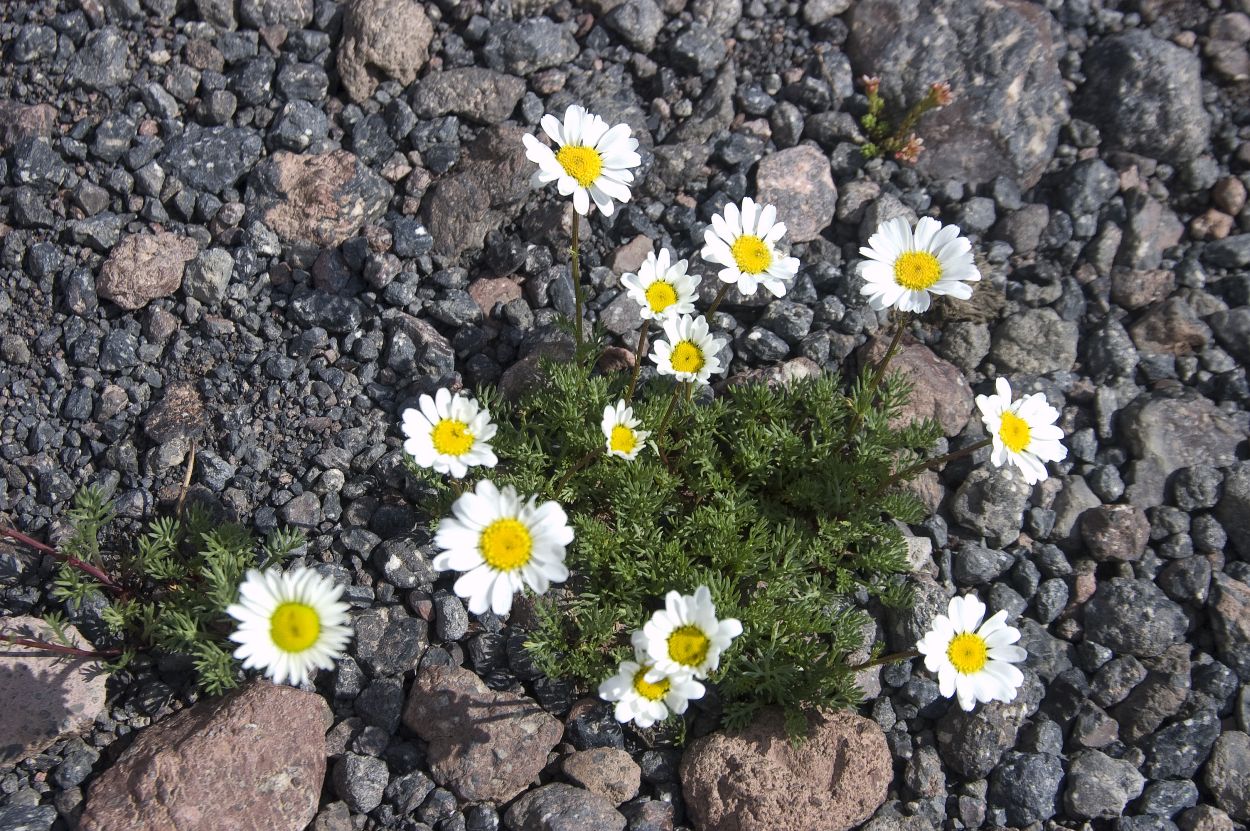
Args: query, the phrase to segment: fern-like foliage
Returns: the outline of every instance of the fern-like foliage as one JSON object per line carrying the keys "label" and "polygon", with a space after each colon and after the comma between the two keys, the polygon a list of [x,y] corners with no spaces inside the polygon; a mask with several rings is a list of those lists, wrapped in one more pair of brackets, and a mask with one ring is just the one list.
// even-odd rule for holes
{"label": "fern-like foliage", "polygon": [[68,561],[59,565],[52,592],[54,597],[75,606],[97,592],[109,601],[100,611],[101,618],[121,644],[122,655],[109,666],[120,669],[138,652],[187,656],[193,660],[200,690],[214,695],[236,686],[241,674],[227,638],[234,627],[224,609],[237,600],[238,588],[248,569],[278,564],[304,543],[299,531],[277,530],[260,546],[248,531],[238,523],[219,522],[198,506],[190,505],[182,517],[162,517],[153,521],[144,532],[107,557],[101,550],[100,537],[113,515],[111,503],[99,489],[87,487],[79,491],[67,516],[72,531],[60,548],[61,552],[106,570],[114,584],[105,586]]}
{"label": "fern-like foliage", "polygon": [[[896,424],[910,390],[898,377],[857,380],[846,393],[842,380],[832,374],[783,386],[737,385],[711,401],[689,401],[683,391],[656,382],[632,404],[645,429],[655,430],[675,394],[675,411],[658,443],[631,463],[604,455],[599,421],[604,407],[623,395],[621,379],[589,373],[581,362],[543,364],[542,381],[515,405],[488,391],[482,395],[500,428],[492,443],[502,464],[488,474],[497,484],[560,501],[576,534],[567,558],[573,576],[563,588],[535,601],[537,624],[526,645],[540,668],[552,677],[574,677],[591,690],[631,654],[629,633],[643,625],[671,589],[691,594],[698,585],[709,585],[720,616],[740,618],[744,628],[715,675],[730,726],[744,724],[764,706],[780,706],[797,733],[809,709],[849,707],[860,699],[848,657],[872,647],[864,604],[870,597],[888,605],[907,604],[905,541],[886,515],[917,522],[924,510],[914,498],[889,487],[893,473],[935,443],[941,432],[934,423]],[[432,510],[446,512],[458,491],[423,475],[434,495]]]}

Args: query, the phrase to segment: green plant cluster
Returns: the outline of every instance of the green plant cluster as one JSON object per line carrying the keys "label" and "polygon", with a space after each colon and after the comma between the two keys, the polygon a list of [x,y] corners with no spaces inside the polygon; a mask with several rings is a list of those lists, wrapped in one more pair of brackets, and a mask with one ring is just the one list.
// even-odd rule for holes
{"label": "green plant cluster", "polygon": [[868,139],[861,146],[861,154],[868,160],[889,156],[906,163],[915,163],[922,149],[923,141],[915,134],[914,129],[922,116],[929,111],[945,106],[952,100],[949,85],[939,83],[931,85],[926,94],[908,109],[895,125],[886,115],[886,101],[879,93],[880,79],[867,77],[862,79],[868,101],[868,111],[860,117],[860,124]]}
{"label": "green plant cluster", "polygon": [[[52,589],[53,597],[76,607],[98,592],[108,600],[99,615],[122,644],[122,652],[112,668],[123,667],[137,651],[189,657],[194,663],[200,690],[214,695],[238,685],[239,669],[227,638],[235,627],[224,610],[238,598],[238,589],[248,568],[264,569],[282,561],[304,543],[300,532],[277,530],[259,547],[254,537],[238,523],[219,522],[199,506],[189,504],[181,517],[161,517],[150,524],[145,532],[106,557],[101,549],[101,537],[113,517],[112,503],[100,488],[90,487],[80,490],[66,516],[71,532],[58,548],[61,559]],[[91,565],[93,574],[75,562]]]}
{"label": "green plant cluster", "polygon": [[[500,427],[493,443],[502,464],[489,474],[494,483],[560,501],[576,534],[567,561],[573,575],[566,586],[535,600],[538,624],[527,645],[539,668],[552,677],[574,678],[592,690],[632,653],[628,634],[643,625],[671,589],[690,594],[701,584],[711,588],[719,617],[738,617],[744,628],[715,674],[728,726],[745,725],[762,706],[781,706],[796,736],[805,728],[805,710],[851,706],[861,698],[848,657],[875,654],[864,606],[871,598],[890,606],[908,605],[906,543],[887,515],[910,523],[922,520],[925,511],[915,499],[891,487],[893,474],[935,444],[941,430],[930,421],[900,427],[895,424],[910,391],[899,376],[876,380],[869,370],[845,392],[841,378],[831,375],[774,386],[759,384],[732,386],[712,400],[688,399],[683,389],[659,381],[643,386],[633,405],[645,428],[654,430],[672,401],[676,405],[667,430],[632,463],[605,455],[599,421],[604,407],[620,399],[626,385],[619,376],[592,374],[582,362],[544,364],[540,382],[513,406],[487,390],[482,397]],[[455,494],[436,484],[444,494],[444,510]]]}

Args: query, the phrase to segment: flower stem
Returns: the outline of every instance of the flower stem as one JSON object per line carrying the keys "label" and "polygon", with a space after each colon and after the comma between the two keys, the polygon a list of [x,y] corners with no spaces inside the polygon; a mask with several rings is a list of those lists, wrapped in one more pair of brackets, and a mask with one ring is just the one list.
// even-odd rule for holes
{"label": "flower stem", "polygon": [[[870,405],[890,363],[898,350],[904,331],[909,320],[909,314],[898,317],[896,328],[884,358],[872,372],[867,391],[867,400]],[[857,410],[847,433],[846,445],[849,445],[854,435],[862,423],[864,415],[862,411]]]}
{"label": "flower stem", "polygon": [[962,458],[991,445],[993,441],[992,437],[988,437],[958,450],[950,452],[941,456],[921,461],[895,473],[878,487],[874,495],[880,495],[897,483],[908,480],[917,474],[927,469],[943,465],[957,459]]}
{"label": "flower stem", "polygon": [[122,650],[118,648],[112,648],[104,650],[86,650],[37,638],[30,638],[16,635],[4,630],[0,630],[0,642],[5,642],[15,645],[44,650],[58,655],[87,658],[98,658],[115,657],[122,654]]}
{"label": "flower stem", "polygon": [[704,314],[704,317],[710,322],[712,316],[724,299],[727,294],[731,284],[725,282],[721,287],[712,303]]}
{"label": "flower stem", "polygon": [[626,402],[631,403],[635,392],[641,369],[642,355],[646,342],[650,321],[649,319],[644,319],[641,326],[635,354],[635,364],[632,373],[626,397]]}
{"label": "flower stem", "polygon": [[881,656],[882,657],[861,664],[848,666],[853,671],[860,671],[889,663],[904,661],[919,657],[920,653],[916,650],[908,650]]}
{"label": "flower stem", "polygon": [[673,391],[664,414],[658,427],[655,433],[654,440],[662,461],[667,467],[667,458],[663,452],[662,443],[663,437],[678,400],[681,396],[683,389],[690,387],[690,382],[682,382],[674,385]]}
{"label": "flower stem", "polygon": [[6,536],[41,553],[51,556],[89,575],[108,589],[120,595],[126,595],[125,590],[120,586],[105,572],[101,568],[75,557],[65,554],[14,529],[0,526],[0,535]]}
{"label": "flower stem", "polygon": [[575,209],[573,219],[570,253],[571,259],[571,277],[573,284],[575,299],[575,330],[576,344],[579,348],[583,341],[583,301],[581,285],[580,262],[580,215]]}
{"label": "flower stem", "polygon": [[554,498],[558,499],[560,493],[571,477],[584,468],[604,451],[600,449],[595,449],[582,456],[578,461],[574,463],[557,482],[551,491]]}

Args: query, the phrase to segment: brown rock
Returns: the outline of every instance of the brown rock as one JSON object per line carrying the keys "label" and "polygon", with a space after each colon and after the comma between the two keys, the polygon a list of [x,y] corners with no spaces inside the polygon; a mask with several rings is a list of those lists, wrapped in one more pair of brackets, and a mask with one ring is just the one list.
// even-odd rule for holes
{"label": "brown rock", "polygon": [[609,266],[616,274],[636,273],[649,254],[655,250],[653,241],[645,235],[639,234],[627,243],[617,248],[610,258]]}
{"label": "brown rock", "polygon": [[434,252],[454,258],[466,250],[481,247],[486,233],[515,217],[530,191],[529,178],[533,166],[525,157],[521,136],[524,130],[514,125],[506,124],[484,130],[474,142],[467,146],[453,171],[436,182],[422,201],[423,218],[434,241]]}
{"label": "brown rock", "polygon": [[153,442],[162,443],[178,438],[194,438],[202,433],[206,425],[203,400],[199,393],[193,385],[184,383],[168,385],[161,400],[150,409],[144,419],[144,430]]}
{"label": "brown rock", "polygon": [[811,720],[811,730],[801,747],[789,743],[781,714],[767,710],[757,721],[742,731],[714,733],[690,743],[683,758],[680,772],[686,804],[700,831],[842,831],[867,820],[884,800],[893,775],[891,757],[882,732],[875,723],[845,710]]}
{"label": "brown rock", "polygon": [[1120,267],[1112,269],[1111,282],[1111,299],[1118,305],[1126,309],[1135,310],[1166,299],[1176,287],[1174,272],[1166,269],[1136,270]]}
{"label": "brown rock", "polygon": [[464,800],[506,802],[523,791],[546,765],[547,755],[563,736],[563,725],[526,696],[489,690],[473,672],[459,667],[430,666],[420,671],[412,688],[403,716],[403,723],[429,744],[428,759],[431,777]]}
{"label": "brown rock", "polygon": [[186,262],[196,256],[198,249],[194,240],[169,232],[159,232],[152,235],[135,234],[122,239],[113,250],[101,269],[96,285],[98,295],[112,301],[123,309],[134,310],[142,307],[154,299],[171,295],[180,288]]}
{"label": "brown rock", "polygon": [[260,163],[251,175],[246,199],[249,209],[257,214],[285,242],[310,242],[324,248],[336,247],[360,231],[366,223],[379,218],[385,211],[393,192],[389,184],[346,150],[336,150],[326,154],[304,155],[281,151]]}
{"label": "brown rock", "polygon": [[1181,813],[1177,819],[1178,826],[1184,831],[1234,831],[1234,825],[1227,813],[1219,808],[1208,805],[1198,805]]}
{"label": "brown rock", "polygon": [[1238,178],[1234,176],[1226,176],[1218,181],[1212,189],[1211,194],[1212,202],[1220,211],[1233,216],[1237,215],[1246,204],[1247,196],[1247,190],[1245,184]]}
{"label": "brown rock", "polygon": [[[0,766],[10,766],[42,750],[65,734],[77,733],[90,727],[105,705],[107,675],[101,669],[98,661],[85,659],[50,659],[45,652],[27,647],[6,643],[0,655],[0,700],[6,702],[0,713]],[[26,616],[15,616],[4,619],[4,630],[12,634],[48,641],[56,641],[51,629],[42,619]],[[88,650],[93,648],[71,624],[64,631],[70,643],[77,648]]]}
{"label": "brown rock", "polygon": [[1221,659],[1236,671],[1242,681],[1250,681],[1250,585],[1220,573],[1214,576],[1208,607],[1210,611],[1212,629]]}
{"label": "brown rock", "polygon": [[344,13],[343,36],[337,55],[337,65],[344,88],[352,99],[358,102],[369,98],[377,87],[378,77],[395,79],[406,86],[412,83],[427,60],[428,48],[433,37],[433,27],[419,0],[350,0]]}
{"label": "brown rock", "polygon": [[325,770],[325,734],[331,715],[322,697],[290,687],[256,681],[222,698],[204,701],[147,728],[91,786],[80,825],[81,831],[138,831],[172,829],[179,831],[281,831],[300,831],[316,816]]}
{"label": "brown rock", "polygon": [[1196,239],[1207,239],[1218,240],[1226,238],[1233,230],[1235,223],[1234,217],[1213,208],[1211,208],[1190,220],[1189,229],[1190,236]]}
{"label": "brown rock", "polygon": [[1143,510],[1133,505],[1102,505],[1081,515],[1080,525],[1082,537],[1091,554],[1096,560],[1130,562],[1139,560],[1143,555],[1150,536],[1150,524]]}
{"label": "brown rock", "polygon": [[[891,423],[896,426],[904,426],[925,418],[933,419],[939,424],[945,436],[951,437],[959,434],[967,424],[974,405],[973,391],[962,373],[952,364],[939,358],[927,347],[904,336],[903,343],[887,368],[887,375],[899,374],[912,385],[912,393],[908,403]],[[869,341],[860,351],[858,357],[861,366],[868,362],[875,366],[884,358],[891,339],[879,336]]]}
{"label": "brown rock", "polygon": [[641,780],[641,770],[627,751],[619,749],[602,747],[572,753],[562,760],[561,769],[570,780],[592,792],[606,798],[616,806],[637,796]]}
{"label": "brown rock", "polygon": [[1211,331],[1183,298],[1175,297],[1151,308],[1129,328],[1129,334],[1138,349],[1147,352],[1187,355],[1203,350],[1211,338]]}
{"label": "brown rock", "polygon": [[523,295],[520,286],[515,282],[505,277],[496,278],[480,278],[471,283],[468,289],[470,295],[481,309],[484,316],[489,317],[496,306],[519,298]]}
{"label": "brown rock", "polygon": [[837,207],[837,190],[832,180],[830,163],[826,155],[813,145],[801,145],[774,153],[762,159],[757,166],[757,202],[776,206],[779,220],[786,224],[788,240],[795,243],[816,240],[832,220]]}
{"label": "brown rock", "polygon": [[1247,769],[1250,765],[1250,733],[1228,729],[1217,740],[1205,765],[1203,782],[1214,797],[1216,803],[1234,819],[1245,821],[1250,820],[1250,785],[1247,781]]}
{"label": "brown rock", "polygon": [[16,101],[0,100],[0,154],[5,153],[25,138],[50,136],[57,121],[57,109],[49,104],[26,105]]}

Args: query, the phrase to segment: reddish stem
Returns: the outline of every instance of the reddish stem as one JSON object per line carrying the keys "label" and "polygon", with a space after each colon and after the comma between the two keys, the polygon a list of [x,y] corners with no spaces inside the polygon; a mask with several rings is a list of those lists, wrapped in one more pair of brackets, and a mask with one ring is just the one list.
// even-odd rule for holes
{"label": "reddish stem", "polygon": [[121,655],[122,651],[116,647],[105,650],[86,650],[35,638],[27,638],[9,634],[0,629],[0,640],[16,645],[45,650],[63,655],[87,658],[96,658],[115,657]]}
{"label": "reddish stem", "polygon": [[105,572],[97,566],[72,556],[67,555],[12,528],[0,527],[0,534],[7,536],[18,542],[45,554],[49,555],[91,576],[107,588],[119,594],[124,594],[124,590]]}

